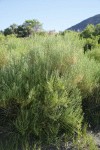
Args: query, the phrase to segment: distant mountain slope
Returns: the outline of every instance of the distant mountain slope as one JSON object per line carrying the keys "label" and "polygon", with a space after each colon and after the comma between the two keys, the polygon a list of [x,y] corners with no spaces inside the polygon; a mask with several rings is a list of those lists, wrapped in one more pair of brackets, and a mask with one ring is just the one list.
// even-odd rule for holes
{"label": "distant mountain slope", "polygon": [[67,29],[68,30],[81,31],[85,29],[85,28],[88,24],[92,24],[95,25],[100,23],[100,14],[99,14],[97,15],[96,15],[87,19],[86,19],[79,23]]}

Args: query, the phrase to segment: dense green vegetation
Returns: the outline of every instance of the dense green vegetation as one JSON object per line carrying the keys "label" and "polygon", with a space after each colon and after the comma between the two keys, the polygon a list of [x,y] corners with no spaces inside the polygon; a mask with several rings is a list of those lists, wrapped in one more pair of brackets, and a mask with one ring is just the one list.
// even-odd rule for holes
{"label": "dense green vegetation", "polygon": [[42,25],[38,20],[32,19],[34,20],[26,20],[22,25],[18,25],[14,23],[15,24],[9,25],[11,26],[5,29],[3,30],[5,31],[1,31],[5,36],[14,34],[15,36],[20,37],[29,37],[30,35],[39,31],[42,31]]}
{"label": "dense green vegetation", "polygon": [[93,128],[98,127],[100,123],[100,55],[100,47],[99,43],[95,46],[93,50],[89,51],[84,55],[84,50],[83,48],[87,38],[80,38],[80,34],[75,32],[67,31],[64,33],[58,34],[54,34],[50,35],[45,33],[38,33],[30,37],[24,38],[18,38],[13,34],[5,36],[2,33],[0,36],[0,150],[20,150],[29,150],[33,149],[40,148],[45,145],[56,145],[59,147],[60,142],[62,141],[66,142],[71,140],[80,150],[85,147],[90,150],[97,150],[91,138],[86,134],[85,129],[86,124]]}

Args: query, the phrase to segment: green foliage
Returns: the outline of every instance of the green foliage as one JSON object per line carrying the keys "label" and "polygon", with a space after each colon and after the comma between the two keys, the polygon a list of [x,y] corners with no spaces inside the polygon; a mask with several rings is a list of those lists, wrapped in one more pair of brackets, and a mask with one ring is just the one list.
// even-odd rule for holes
{"label": "green foliage", "polygon": [[80,36],[84,38],[94,38],[100,35],[100,24],[98,24],[95,26],[91,24],[90,24],[81,32]]}
{"label": "green foliage", "polygon": [[17,37],[25,37],[29,36],[30,32],[29,28],[23,26],[23,25],[19,25],[21,26],[18,26],[17,31]]}
{"label": "green foliage", "polygon": [[91,59],[95,59],[94,60],[100,63],[100,49],[99,48],[95,48],[94,50],[88,53],[87,52],[87,56]]}
{"label": "green foliage", "polygon": [[80,37],[83,38],[87,39],[86,40],[84,44],[84,48],[83,46],[84,49],[84,53],[89,50],[91,50],[95,48],[99,47],[100,41],[100,24],[98,24],[95,26],[91,24],[89,25],[80,33]]}
{"label": "green foliage", "polygon": [[5,36],[13,34],[16,34],[17,26],[16,24],[12,24],[12,25],[9,26],[11,27],[6,28],[3,33],[4,33]]}
{"label": "green foliage", "polygon": [[[13,138],[13,142],[10,149],[18,149],[19,146],[23,149],[21,150],[28,149],[27,147],[38,145],[40,146],[44,144],[46,145],[55,144],[62,139],[63,140],[67,137],[67,141],[72,139],[82,134],[82,124],[84,120],[82,110],[84,103],[91,102],[90,96],[98,86],[99,80],[99,75],[100,69],[99,65],[94,59],[90,59],[88,56],[83,54],[82,49],[83,45],[85,41],[79,39],[79,34],[72,32],[66,32],[65,36],[59,35],[58,36],[52,35],[36,35],[30,38],[17,38],[14,36],[9,36],[5,37],[4,41],[0,47],[0,110],[1,114],[0,119],[0,129],[2,128],[2,132],[6,138],[4,142],[4,140],[1,142],[7,143],[2,145],[6,149],[9,144],[11,139]],[[97,97],[96,93],[93,94]]]}
{"label": "green foliage", "polygon": [[96,36],[100,35],[100,24],[97,24],[95,27],[95,34]]}
{"label": "green foliage", "polygon": [[92,37],[94,34],[95,30],[95,26],[91,24],[89,24],[84,30],[81,34],[82,37],[85,38],[92,38]]}
{"label": "green foliage", "polygon": [[41,31],[42,27],[42,25],[38,20],[32,19],[34,20],[27,20],[22,24],[26,27],[29,28],[35,32],[37,31]]}
{"label": "green foliage", "polygon": [[38,20],[32,19],[34,20],[26,20],[22,25],[18,26],[17,31],[17,37],[27,37],[31,35],[35,32],[41,31],[42,29],[42,25]]}
{"label": "green foliage", "polygon": [[14,34],[15,35],[18,37],[27,37],[34,33],[35,32],[41,31],[42,29],[42,25],[38,20],[32,19],[34,20],[26,20],[23,24],[18,26],[19,25],[13,24],[9,26],[11,27],[6,28],[3,33],[5,36]]}
{"label": "green foliage", "polygon": [[6,28],[4,31],[4,35],[7,36],[5,35],[9,35],[13,33],[11,29],[10,28]]}
{"label": "green foliage", "polygon": [[82,132],[83,133],[82,136],[78,136],[77,139],[74,140],[74,145],[76,145],[77,149],[80,150],[84,149],[89,150],[98,150],[98,149],[94,140],[90,132],[89,134],[87,131],[87,129],[86,125],[85,125]]}

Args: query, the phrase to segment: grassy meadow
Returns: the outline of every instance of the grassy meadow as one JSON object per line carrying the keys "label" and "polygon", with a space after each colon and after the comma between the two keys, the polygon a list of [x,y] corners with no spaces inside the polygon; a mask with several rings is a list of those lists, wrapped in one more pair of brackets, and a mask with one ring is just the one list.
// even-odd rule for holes
{"label": "grassy meadow", "polygon": [[93,50],[89,51],[84,54],[83,47],[85,40],[80,38],[78,33],[74,32],[66,32],[66,35],[47,35],[49,34],[41,35],[37,34],[33,36],[25,38],[17,38],[14,36],[6,36],[0,35],[0,150],[28,150],[43,149],[43,146],[52,145],[56,145],[58,149],[62,140],[65,143],[71,140],[75,146],[80,150],[84,148],[88,150],[97,150],[92,138],[88,136],[87,131],[86,131],[90,125],[93,128],[100,126],[100,46],[95,47]]}

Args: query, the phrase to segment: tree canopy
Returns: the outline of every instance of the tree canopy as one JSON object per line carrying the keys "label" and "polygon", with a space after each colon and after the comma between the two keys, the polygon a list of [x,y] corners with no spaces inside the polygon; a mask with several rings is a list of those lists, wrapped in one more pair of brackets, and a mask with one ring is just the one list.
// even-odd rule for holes
{"label": "tree canopy", "polygon": [[4,35],[6,36],[12,34],[16,34],[17,37],[27,37],[34,33],[35,32],[37,32],[42,30],[42,25],[38,20],[32,19],[34,20],[26,20],[22,25],[18,25],[14,24],[10,25],[10,27],[9,27],[4,30]]}

